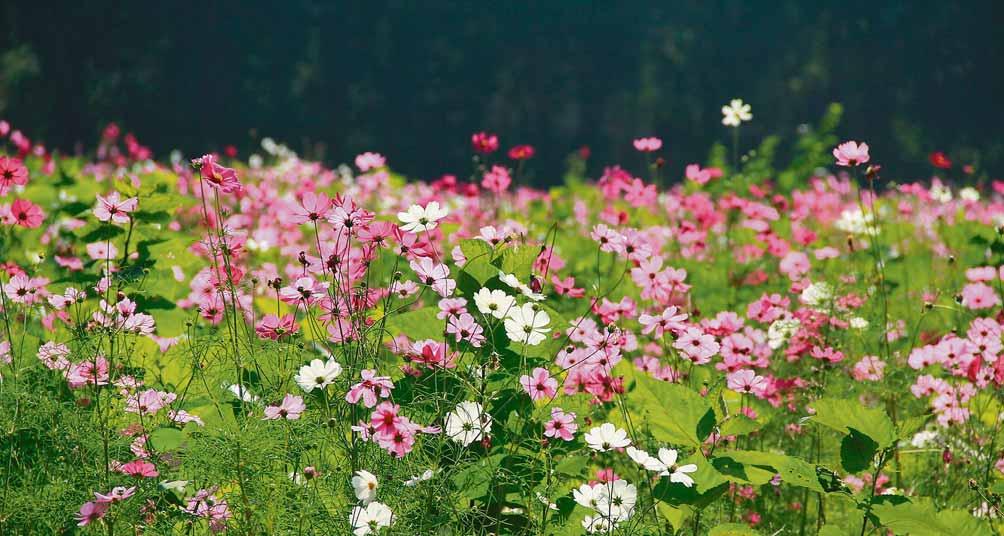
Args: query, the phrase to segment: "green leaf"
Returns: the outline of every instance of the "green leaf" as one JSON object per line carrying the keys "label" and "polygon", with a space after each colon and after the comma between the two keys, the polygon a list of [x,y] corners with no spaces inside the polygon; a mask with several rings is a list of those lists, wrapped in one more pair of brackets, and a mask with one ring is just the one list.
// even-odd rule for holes
{"label": "green leaf", "polygon": [[421,309],[392,315],[387,319],[386,328],[392,335],[404,334],[411,340],[422,340],[427,339],[442,340],[445,329],[445,321],[436,317],[439,311],[438,307],[426,307]]}
{"label": "green leaf", "polygon": [[896,429],[888,415],[881,409],[864,407],[858,402],[854,400],[834,399],[822,399],[810,404],[817,411],[811,420],[844,434],[851,434],[853,429],[870,439],[876,444],[878,449],[884,449],[893,445],[897,440]]}
{"label": "green leaf", "polygon": [[990,536],[992,533],[985,520],[977,519],[967,512],[958,510],[944,510],[939,513],[930,500],[922,497],[910,499],[903,497],[879,497],[872,508],[872,512],[878,519],[881,525],[899,534],[907,534],[914,536]]}
{"label": "green leaf", "polygon": [[729,457],[738,462],[751,467],[769,468],[781,475],[783,484],[806,488],[813,491],[824,492],[824,488],[821,484],[816,466],[797,457],[780,454],[756,451],[735,451],[727,453]]}
{"label": "green leaf", "polygon": [[501,270],[508,274],[514,274],[522,283],[528,283],[532,270],[533,265],[540,252],[540,248],[524,245],[519,245],[503,251],[497,264]]}
{"label": "green leaf", "polygon": [[853,430],[842,439],[840,451],[841,463],[844,470],[850,473],[857,473],[868,469],[878,450],[878,444],[869,437],[862,434],[856,430]]}
{"label": "green leaf", "polygon": [[184,431],[171,427],[162,427],[155,430],[149,435],[148,440],[153,449],[160,452],[175,450],[180,446],[185,437]]}
{"label": "green leaf", "polygon": [[695,391],[680,385],[657,380],[643,373],[635,373],[632,367],[623,367],[625,377],[634,376],[637,398],[627,397],[632,403],[642,405],[638,409],[647,414],[647,422],[655,439],[659,441],[677,445],[684,445],[700,448],[714,428],[716,420],[710,402]]}

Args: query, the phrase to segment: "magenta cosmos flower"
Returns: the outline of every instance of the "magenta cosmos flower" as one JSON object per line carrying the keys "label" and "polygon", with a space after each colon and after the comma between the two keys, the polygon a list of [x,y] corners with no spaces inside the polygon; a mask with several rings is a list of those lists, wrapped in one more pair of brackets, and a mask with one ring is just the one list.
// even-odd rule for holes
{"label": "magenta cosmos flower", "polygon": [[641,152],[655,152],[662,148],[662,139],[655,137],[644,137],[633,140],[633,144],[635,149]]}
{"label": "magenta cosmos flower", "polygon": [[259,337],[277,340],[282,337],[290,335],[298,331],[298,326],[295,321],[294,314],[284,314],[281,318],[273,314],[269,314],[264,316],[262,320],[255,330]]}
{"label": "magenta cosmos flower", "polygon": [[838,145],[837,147],[833,149],[833,154],[836,159],[836,165],[847,167],[857,166],[866,163],[870,160],[868,144],[862,142],[859,144],[854,141],[848,141]]}
{"label": "magenta cosmos flower", "polygon": [[41,208],[30,201],[23,199],[17,199],[9,206],[9,219],[4,217],[4,221],[27,228],[38,228],[42,223],[45,216]]}
{"label": "magenta cosmos flower", "polygon": [[576,414],[569,412],[567,413],[560,408],[552,408],[551,415],[551,420],[544,424],[544,435],[547,437],[560,438],[566,441],[571,441],[574,437],[574,433],[579,429],[575,422]]}
{"label": "magenta cosmos flower", "polygon": [[12,185],[26,185],[28,180],[28,170],[19,159],[6,156],[0,156],[0,195],[5,195]]}
{"label": "magenta cosmos flower", "polygon": [[360,372],[362,381],[353,385],[346,395],[345,400],[351,404],[357,404],[361,399],[364,406],[368,408],[372,408],[377,404],[378,398],[387,398],[394,387],[390,377],[386,376],[377,376],[377,370],[365,369]]}
{"label": "magenta cosmos flower", "polygon": [[473,149],[479,153],[486,154],[490,154],[499,149],[499,141],[497,135],[484,132],[479,132],[472,135],[471,140]]}
{"label": "magenta cosmos flower", "polygon": [[200,159],[201,165],[201,176],[211,187],[219,189],[222,193],[233,193],[238,191],[243,187],[238,179],[236,172],[233,168],[228,168],[216,163],[215,155],[207,154]]}

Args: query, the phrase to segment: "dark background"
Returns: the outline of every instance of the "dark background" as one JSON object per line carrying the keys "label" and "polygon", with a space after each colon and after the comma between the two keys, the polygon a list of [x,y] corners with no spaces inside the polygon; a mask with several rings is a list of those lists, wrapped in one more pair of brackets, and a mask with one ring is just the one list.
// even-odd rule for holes
{"label": "dark background", "polygon": [[592,173],[607,163],[639,164],[630,138],[654,134],[663,137],[670,171],[706,157],[711,143],[730,139],[720,120],[720,106],[736,96],[753,105],[754,121],[741,129],[746,147],[768,133],[793,139],[799,124],[816,122],[831,101],[845,105],[840,138],[868,140],[874,158],[901,177],[918,178],[930,172],[927,153],[944,149],[957,163],[970,162],[992,175],[1004,169],[1004,138],[1002,2],[879,2],[795,0],[733,2],[701,0],[665,2],[500,2],[370,1],[332,2],[288,0],[280,2],[83,2],[5,1],[0,9],[0,114],[32,138],[71,152],[78,143],[93,148],[104,122],[115,121],[162,157],[174,147],[191,155],[235,144],[246,157],[263,134],[336,164],[364,150],[382,151],[396,170],[421,179],[469,171],[469,135],[483,129],[501,134],[503,149],[519,143],[533,144],[539,153],[531,164],[540,183],[557,181],[567,154],[584,144],[592,147]]}

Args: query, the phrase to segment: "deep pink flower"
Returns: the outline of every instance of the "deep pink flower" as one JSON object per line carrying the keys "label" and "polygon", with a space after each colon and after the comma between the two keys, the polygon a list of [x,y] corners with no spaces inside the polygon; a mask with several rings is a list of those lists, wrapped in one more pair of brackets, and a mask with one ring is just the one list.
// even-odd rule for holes
{"label": "deep pink flower", "polygon": [[155,465],[147,461],[137,459],[122,465],[118,470],[122,473],[130,476],[137,477],[151,478],[159,476],[159,472],[157,470]]}
{"label": "deep pink flower", "polygon": [[16,199],[11,205],[9,209],[10,218],[14,224],[28,228],[36,228],[40,226],[44,219],[45,215],[41,208],[30,201],[23,199]]}
{"label": "deep pink flower", "polygon": [[200,159],[201,165],[201,178],[207,182],[212,188],[217,188],[223,193],[232,193],[240,191],[242,186],[234,169],[225,167],[217,163],[215,155],[207,154]]}
{"label": "deep pink flower", "polygon": [[289,313],[282,316],[281,318],[273,314],[265,315],[255,330],[259,337],[277,340],[282,337],[290,335],[297,332],[299,328],[295,321],[294,315]]}
{"label": "deep pink flower", "polygon": [[511,148],[508,153],[509,159],[520,161],[529,159],[533,157],[535,153],[534,147],[527,145],[518,145]]}
{"label": "deep pink flower", "polygon": [[471,139],[473,148],[476,152],[484,154],[490,154],[499,149],[499,141],[497,135],[484,132],[479,132],[472,135]]}
{"label": "deep pink flower", "polygon": [[0,196],[6,195],[12,185],[26,185],[28,180],[28,170],[19,159],[7,156],[0,156]]}

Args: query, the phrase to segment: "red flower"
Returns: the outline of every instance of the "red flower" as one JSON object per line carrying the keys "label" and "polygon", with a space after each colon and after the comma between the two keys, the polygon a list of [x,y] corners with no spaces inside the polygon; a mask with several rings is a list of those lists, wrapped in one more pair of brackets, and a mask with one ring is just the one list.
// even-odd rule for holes
{"label": "red flower", "polygon": [[508,153],[509,158],[518,161],[530,159],[534,156],[535,152],[534,148],[529,145],[518,145],[511,148]]}
{"label": "red flower", "polygon": [[952,167],[952,163],[945,153],[940,151],[935,151],[929,155],[929,160],[933,166],[937,168],[944,169],[949,169]]}
{"label": "red flower", "polygon": [[499,149],[499,141],[497,135],[485,133],[484,131],[473,134],[471,139],[473,149],[477,152],[484,154],[490,154]]}
{"label": "red flower", "polygon": [[19,159],[6,156],[0,156],[0,195],[5,195],[11,185],[23,185],[27,184],[28,178],[28,170]]}

